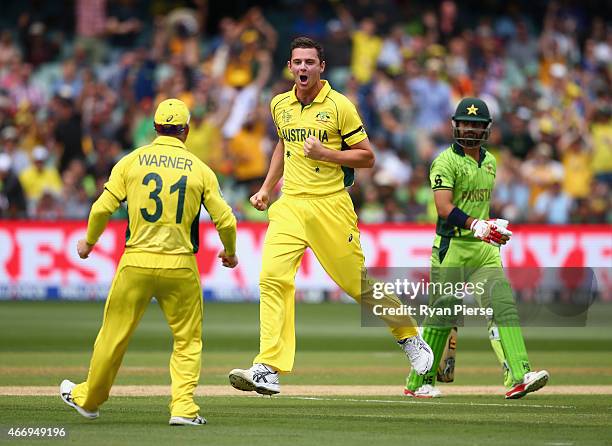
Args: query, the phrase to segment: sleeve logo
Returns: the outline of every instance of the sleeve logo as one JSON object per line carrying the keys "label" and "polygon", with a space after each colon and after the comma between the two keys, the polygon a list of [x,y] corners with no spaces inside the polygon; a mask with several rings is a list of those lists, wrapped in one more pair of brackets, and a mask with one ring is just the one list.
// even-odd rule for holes
{"label": "sleeve logo", "polygon": [[438,174],[435,176],[434,183],[435,187],[441,187],[442,185],[442,179],[440,174]]}

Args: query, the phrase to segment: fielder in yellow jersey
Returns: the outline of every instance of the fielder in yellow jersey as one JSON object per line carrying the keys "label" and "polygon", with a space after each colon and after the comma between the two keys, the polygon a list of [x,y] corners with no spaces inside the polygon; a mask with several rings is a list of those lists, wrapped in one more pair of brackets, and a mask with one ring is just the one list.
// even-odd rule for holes
{"label": "fielder in yellow jersey", "polygon": [[224,247],[219,256],[224,266],[234,268],[238,262],[235,254],[236,220],[230,208],[220,195],[218,181],[210,168],[186,149],[184,143],[189,130],[189,111],[184,103],[176,99],[167,99],[158,106],[154,120],[158,137],[149,145],[137,149],[120,160],[114,167],[103,192],[91,209],[86,238],[78,242],[77,250],[81,258],[87,257],[105,228],[110,216],[122,202],[127,201],[129,218],[124,253],[120,261],[106,302],[103,323],[95,343],[87,381],[77,385],[65,379],[60,386],[60,393],[63,400],[86,418],[97,418],[99,406],[106,401],[131,336],[152,298],[156,298],[172,330],[174,343],[170,366],[172,384],[171,425],[200,425],[206,423],[193,399],[194,391],[199,379],[201,364],[202,297],[199,272],[194,254],[198,251],[199,236],[198,232],[200,211],[203,204],[214,222]]}
{"label": "fielder in yellow jersey", "polygon": [[[280,391],[278,372],[290,372],[293,367],[295,351],[294,303],[295,276],[305,249],[310,248],[332,279],[353,298],[359,301],[362,295],[361,282],[364,259],[353,204],[345,188],[353,184],[355,168],[371,168],[374,163],[374,156],[361,120],[354,105],[344,96],[332,89],[329,83],[319,78],[325,67],[323,50],[317,42],[307,38],[297,38],[292,43],[288,66],[296,80],[293,90],[274,97],[271,103],[271,111],[279,136],[279,141],[273,154],[268,174],[260,191],[251,197],[251,202],[258,210],[266,210],[270,201],[270,192],[284,175],[283,194],[269,209],[270,222],[264,243],[260,284],[260,351],[250,369],[234,369],[229,373],[230,382],[236,389],[274,395]],[[429,347],[419,336],[413,320],[407,326],[396,326],[390,331],[406,352],[415,370],[422,374],[432,368],[433,356]]]}

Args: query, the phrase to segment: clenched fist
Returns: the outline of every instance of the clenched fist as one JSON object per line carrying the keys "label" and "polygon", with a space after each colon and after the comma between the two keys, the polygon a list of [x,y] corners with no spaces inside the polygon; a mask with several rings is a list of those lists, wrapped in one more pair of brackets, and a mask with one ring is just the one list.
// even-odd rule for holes
{"label": "clenched fist", "polygon": [[268,206],[269,200],[269,193],[265,191],[261,190],[257,192],[257,193],[250,197],[250,202],[257,210],[262,211],[266,210]]}
{"label": "clenched fist", "polygon": [[324,160],[325,152],[330,149],[325,148],[317,138],[313,136],[310,136],[305,140],[303,148],[305,157],[314,160]]}
{"label": "clenched fist", "polygon": [[93,249],[94,245],[91,245],[87,243],[86,239],[80,239],[77,243],[77,252],[80,258],[82,259],[86,259],[89,255]]}
{"label": "clenched fist", "polygon": [[220,258],[224,267],[230,268],[234,268],[238,263],[238,259],[236,255],[235,254],[230,256],[228,256],[225,252],[225,250],[221,250],[218,255],[218,258]]}

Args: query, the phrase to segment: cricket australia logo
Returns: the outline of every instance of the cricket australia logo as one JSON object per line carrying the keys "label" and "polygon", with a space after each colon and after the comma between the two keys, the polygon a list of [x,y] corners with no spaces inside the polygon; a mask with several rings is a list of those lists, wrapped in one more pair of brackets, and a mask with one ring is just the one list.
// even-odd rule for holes
{"label": "cricket australia logo", "polygon": [[317,113],[315,117],[315,120],[319,122],[327,122],[331,120],[331,116],[329,112],[322,111],[318,113]]}
{"label": "cricket australia logo", "polygon": [[287,110],[283,110],[281,114],[281,120],[282,120],[284,124],[288,124],[292,119],[292,116],[291,111]]}

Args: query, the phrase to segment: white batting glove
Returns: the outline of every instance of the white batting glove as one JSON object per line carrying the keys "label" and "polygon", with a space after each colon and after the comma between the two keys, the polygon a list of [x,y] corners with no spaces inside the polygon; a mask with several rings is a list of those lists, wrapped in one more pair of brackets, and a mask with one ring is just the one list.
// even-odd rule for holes
{"label": "white batting glove", "polygon": [[503,219],[489,220],[483,220],[475,219],[472,223],[470,228],[474,234],[474,237],[478,238],[485,242],[497,247],[498,247],[507,242],[513,234],[507,228],[509,221]]}

